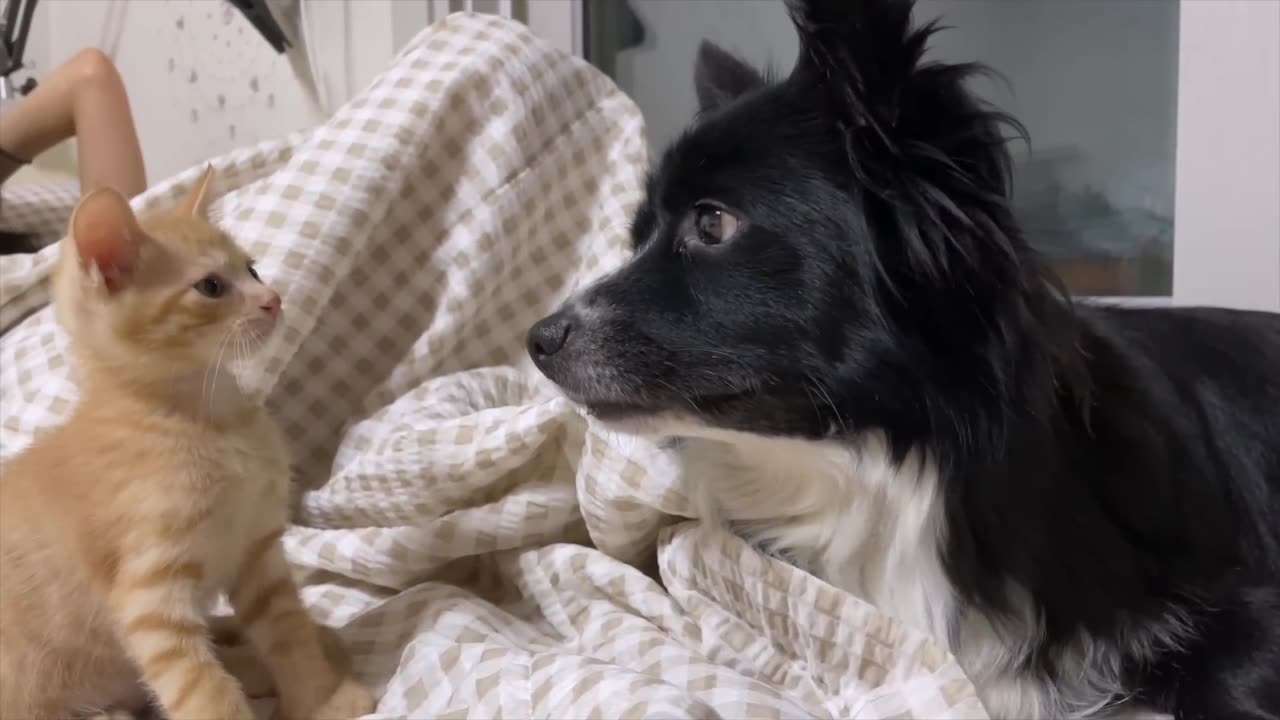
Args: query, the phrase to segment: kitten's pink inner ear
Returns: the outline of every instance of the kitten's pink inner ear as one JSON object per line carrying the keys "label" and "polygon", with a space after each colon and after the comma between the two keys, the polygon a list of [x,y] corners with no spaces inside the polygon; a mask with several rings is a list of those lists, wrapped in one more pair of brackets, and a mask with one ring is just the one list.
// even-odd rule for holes
{"label": "kitten's pink inner ear", "polygon": [[96,267],[110,293],[126,285],[138,261],[142,232],[127,200],[115,190],[105,188],[93,191],[80,200],[73,214],[70,233],[83,267]]}
{"label": "kitten's pink inner ear", "polygon": [[183,199],[177,212],[180,216],[207,218],[207,206],[210,199],[210,189],[214,173],[214,167],[210,164],[206,168],[203,174],[192,191]]}

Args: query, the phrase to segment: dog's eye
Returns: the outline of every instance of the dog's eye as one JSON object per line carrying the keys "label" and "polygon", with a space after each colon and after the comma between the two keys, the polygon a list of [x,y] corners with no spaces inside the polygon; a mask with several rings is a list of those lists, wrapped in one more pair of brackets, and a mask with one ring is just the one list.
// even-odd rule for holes
{"label": "dog's eye", "polygon": [[720,207],[708,204],[700,204],[694,208],[694,228],[698,241],[706,245],[716,245],[727,241],[732,238],[739,228],[739,220],[731,213]]}

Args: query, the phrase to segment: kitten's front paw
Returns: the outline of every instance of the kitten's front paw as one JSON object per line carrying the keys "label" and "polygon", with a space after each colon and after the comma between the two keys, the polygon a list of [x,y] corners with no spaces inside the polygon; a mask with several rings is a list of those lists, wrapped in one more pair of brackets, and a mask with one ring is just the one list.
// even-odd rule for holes
{"label": "kitten's front paw", "polygon": [[260,698],[269,697],[275,694],[275,684],[269,670],[252,647],[246,643],[238,645],[215,645],[215,653],[226,671],[239,682],[246,696],[250,698]]}
{"label": "kitten's front paw", "polygon": [[171,720],[208,720],[215,718],[222,720],[258,720],[248,700],[238,691],[236,695],[209,701],[192,704],[191,708],[178,712],[162,710],[161,717],[165,717]]}
{"label": "kitten's front paw", "polygon": [[376,709],[376,703],[370,691],[356,680],[349,678],[344,678],[329,699],[313,712],[309,720],[352,720],[371,713]]}

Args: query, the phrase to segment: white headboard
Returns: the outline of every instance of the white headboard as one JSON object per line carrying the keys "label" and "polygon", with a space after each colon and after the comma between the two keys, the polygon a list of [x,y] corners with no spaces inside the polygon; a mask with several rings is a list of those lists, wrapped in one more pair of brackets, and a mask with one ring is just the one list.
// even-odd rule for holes
{"label": "white headboard", "polygon": [[[453,12],[463,11],[496,14],[515,19],[527,24],[537,33],[557,47],[567,52],[578,55],[582,55],[581,3],[585,0],[419,0],[428,6],[427,19],[433,21]],[[417,1],[405,2],[396,2],[396,7],[414,5]]]}

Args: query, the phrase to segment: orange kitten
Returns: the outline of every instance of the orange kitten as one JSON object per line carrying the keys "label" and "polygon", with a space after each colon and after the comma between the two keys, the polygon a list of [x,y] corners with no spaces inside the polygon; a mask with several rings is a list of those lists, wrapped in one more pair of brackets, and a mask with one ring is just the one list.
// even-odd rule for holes
{"label": "orange kitten", "polygon": [[54,278],[55,309],[71,340],[81,399],[68,423],[38,439],[3,469],[0,491],[0,719],[30,720],[85,715],[114,709],[137,710],[153,697],[169,720],[247,720],[253,716],[241,686],[216,659],[205,614],[211,599],[226,591],[244,632],[273,677],[285,718],[346,720],[373,711],[371,695],[326,659],[319,630],[303,609],[279,540],[286,526],[288,463],[281,435],[265,411],[228,377],[218,377],[222,362],[256,349],[280,322],[280,296],[259,281],[249,258],[203,216],[210,171],[198,187],[175,212],[136,219],[124,197],[109,189],[91,192],[77,205]]}

